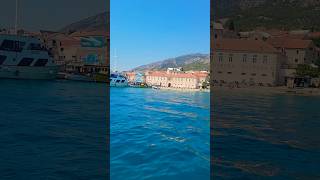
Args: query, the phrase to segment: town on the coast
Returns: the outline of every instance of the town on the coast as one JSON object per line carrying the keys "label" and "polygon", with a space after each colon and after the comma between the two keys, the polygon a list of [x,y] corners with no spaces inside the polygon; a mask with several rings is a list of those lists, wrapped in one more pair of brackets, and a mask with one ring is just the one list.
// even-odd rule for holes
{"label": "town on the coast", "polygon": [[44,80],[55,79],[61,79],[98,82],[108,82],[109,72],[109,67],[107,45],[110,39],[110,35],[107,29],[109,22],[109,12],[103,12],[91,17],[86,18],[77,22],[73,23],[55,31],[49,30],[30,31],[19,27],[17,21],[14,28],[0,28],[0,78],[21,79],[40,79]]}
{"label": "town on the coast", "polygon": [[231,86],[235,87],[258,86],[265,86],[269,87],[280,86],[286,86],[290,88],[301,87],[309,87],[320,88],[320,81],[319,77],[320,73],[320,47],[317,43],[320,39],[320,32],[316,32],[309,30],[291,30],[289,31],[273,29],[257,29],[253,31],[239,32],[224,28],[223,24],[219,22],[212,23],[214,31],[212,43],[213,53],[212,71],[213,75],[213,82],[215,86]]}
{"label": "town on the coast", "polygon": [[228,2],[223,1],[219,1],[212,7],[215,11],[211,15],[211,65],[211,87],[221,88],[222,87],[233,89],[276,89],[288,92],[296,92],[300,91],[319,92],[320,84],[320,23],[318,19],[320,2],[316,1],[276,1],[254,0],[249,2],[241,1]]}
{"label": "town on the coast", "polygon": [[167,70],[150,70],[143,72],[137,72],[133,71],[125,72],[125,74],[128,79],[130,86],[135,87],[144,87],[142,86],[151,87],[157,89],[165,89],[188,90],[205,90],[209,89],[209,72],[205,71],[195,71],[191,70],[189,71],[185,71],[181,68],[167,68]]}

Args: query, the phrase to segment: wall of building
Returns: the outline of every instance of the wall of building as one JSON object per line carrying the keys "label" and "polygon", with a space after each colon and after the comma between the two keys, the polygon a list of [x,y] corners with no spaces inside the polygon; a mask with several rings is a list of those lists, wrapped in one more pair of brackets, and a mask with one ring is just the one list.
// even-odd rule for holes
{"label": "wall of building", "polygon": [[279,72],[280,66],[280,55],[273,53],[260,53],[240,52],[222,51],[218,51],[214,54],[213,67],[213,77],[216,82],[220,82],[231,83],[235,82],[242,83],[257,84],[261,83],[265,85],[277,85],[282,83]]}
{"label": "wall of building", "polygon": [[200,88],[200,79],[197,77],[191,74],[185,73],[167,73],[163,72],[165,73],[153,75],[152,73],[146,75],[146,83],[149,85],[154,86],[169,87],[173,88],[190,89],[195,89]]}
{"label": "wall of building", "polygon": [[307,49],[286,49],[285,52],[286,57],[287,55],[287,59],[286,64],[293,65],[304,64],[308,64],[312,63],[312,62],[314,58],[313,53],[314,55],[313,50]]}

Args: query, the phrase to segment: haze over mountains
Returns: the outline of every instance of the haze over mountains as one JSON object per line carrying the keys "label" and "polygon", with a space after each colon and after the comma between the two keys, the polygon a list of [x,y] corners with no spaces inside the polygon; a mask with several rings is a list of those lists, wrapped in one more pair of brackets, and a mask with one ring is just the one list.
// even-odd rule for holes
{"label": "haze over mountains", "polygon": [[143,65],[133,69],[133,71],[137,71],[154,70],[165,70],[168,68],[176,68],[181,67],[185,70],[209,70],[210,58],[208,54],[202,54],[198,53],[196,54],[190,54],[177,57],[168,59],[161,61],[156,62],[145,65]]}

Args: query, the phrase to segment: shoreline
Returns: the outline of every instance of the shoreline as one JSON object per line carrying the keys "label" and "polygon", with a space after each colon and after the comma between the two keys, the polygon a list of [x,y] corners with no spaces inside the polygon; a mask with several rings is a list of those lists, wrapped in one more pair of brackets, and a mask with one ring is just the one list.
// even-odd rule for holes
{"label": "shoreline", "polygon": [[175,88],[163,87],[159,87],[158,91],[159,90],[168,90],[175,91],[190,92],[210,92],[210,89],[189,89]]}
{"label": "shoreline", "polygon": [[252,93],[269,93],[276,94],[289,95],[308,96],[320,96],[320,89],[318,88],[296,88],[292,89],[285,87],[287,86],[269,87],[250,87],[232,88],[226,87],[214,86],[213,88],[212,86],[212,91],[216,91],[214,90],[221,91],[231,91],[235,92]]}

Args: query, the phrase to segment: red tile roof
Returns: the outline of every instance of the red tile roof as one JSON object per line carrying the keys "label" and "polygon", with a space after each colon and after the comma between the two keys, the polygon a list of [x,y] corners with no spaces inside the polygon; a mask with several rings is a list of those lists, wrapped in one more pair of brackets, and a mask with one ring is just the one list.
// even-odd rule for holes
{"label": "red tile roof", "polygon": [[320,38],[320,32],[313,32],[309,33],[308,37],[313,38]]}
{"label": "red tile roof", "polygon": [[234,39],[221,39],[216,41],[216,50],[229,51],[243,51],[252,52],[271,53],[277,53],[277,50],[269,44],[259,40],[252,40]]}
{"label": "red tile roof", "polygon": [[312,43],[312,41],[310,40],[295,39],[287,38],[271,38],[267,40],[268,43],[277,48],[295,49],[305,49],[309,47]]}
{"label": "red tile roof", "polygon": [[108,36],[108,33],[105,31],[78,31],[80,32],[75,32],[70,35],[71,37],[75,37],[90,36]]}
{"label": "red tile roof", "polygon": [[191,73],[168,73],[165,71],[151,71],[147,76],[165,77],[172,78],[197,78],[199,77]]}

